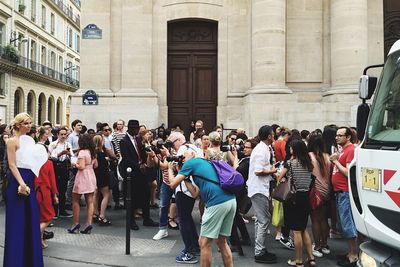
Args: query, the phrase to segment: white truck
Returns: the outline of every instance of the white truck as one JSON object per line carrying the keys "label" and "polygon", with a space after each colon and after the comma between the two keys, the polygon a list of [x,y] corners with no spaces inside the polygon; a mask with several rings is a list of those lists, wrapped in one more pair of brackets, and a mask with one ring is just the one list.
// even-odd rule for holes
{"label": "white truck", "polygon": [[[353,216],[358,231],[370,239],[360,245],[360,257],[357,264],[364,267],[383,266],[387,267],[400,266],[400,39],[392,46],[384,65],[375,65],[366,68],[360,79],[359,97],[364,101],[358,108],[357,117],[357,127],[359,131],[359,138],[363,140],[361,145],[355,151],[355,156],[349,168],[349,174],[350,196]],[[368,70],[377,67],[383,67],[379,81],[377,85],[377,78],[366,75]],[[375,94],[371,107],[365,102]]]}

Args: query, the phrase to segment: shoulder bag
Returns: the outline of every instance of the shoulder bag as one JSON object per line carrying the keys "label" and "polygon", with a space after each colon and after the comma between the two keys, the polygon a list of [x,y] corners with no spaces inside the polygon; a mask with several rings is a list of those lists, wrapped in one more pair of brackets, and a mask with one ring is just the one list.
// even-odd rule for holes
{"label": "shoulder bag", "polygon": [[291,202],[294,200],[296,192],[296,187],[293,180],[293,172],[292,167],[290,162],[289,165],[289,169],[290,175],[285,176],[287,177],[286,182],[282,182],[278,184],[274,191],[272,193],[272,198],[281,202],[286,203]]}

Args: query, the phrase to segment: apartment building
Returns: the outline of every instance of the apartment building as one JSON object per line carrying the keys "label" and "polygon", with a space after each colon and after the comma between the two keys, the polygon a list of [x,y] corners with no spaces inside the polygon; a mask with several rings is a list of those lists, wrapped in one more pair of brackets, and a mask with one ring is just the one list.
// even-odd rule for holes
{"label": "apartment building", "polygon": [[81,5],[80,0],[0,0],[0,115],[1,123],[8,123],[17,114],[21,112],[28,112],[33,118],[34,123],[39,124],[46,120],[58,125],[69,124],[71,94],[79,88],[80,72],[80,23]]}

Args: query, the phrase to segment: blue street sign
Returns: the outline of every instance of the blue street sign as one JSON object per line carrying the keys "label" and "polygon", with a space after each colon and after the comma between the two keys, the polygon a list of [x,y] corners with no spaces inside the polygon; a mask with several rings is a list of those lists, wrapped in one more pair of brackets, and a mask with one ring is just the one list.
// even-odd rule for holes
{"label": "blue street sign", "polygon": [[98,97],[96,93],[92,90],[89,90],[85,92],[85,93],[82,97],[82,104],[85,105],[98,105]]}

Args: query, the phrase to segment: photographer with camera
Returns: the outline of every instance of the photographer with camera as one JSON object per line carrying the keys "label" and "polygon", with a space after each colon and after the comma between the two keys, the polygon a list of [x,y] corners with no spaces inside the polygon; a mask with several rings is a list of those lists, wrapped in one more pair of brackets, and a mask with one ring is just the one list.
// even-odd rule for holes
{"label": "photographer with camera", "polygon": [[[201,249],[201,266],[211,266],[212,262],[212,243],[213,239],[217,239],[217,244],[220,250],[223,260],[225,266],[233,266],[232,254],[226,239],[231,233],[236,206],[235,195],[225,192],[219,185],[219,176],[211,163],[201,158],[203,152],[192,145],[186,145],[178,152],[183,152],[183,164],[176,176],[174,172],[175,163],[169,163],[169,180],[172,188],[177,188],[183,181],[194,198],[200,193],[202,198],[205,202],[206,206],[205,212],[201,224],[201,232],[199,242]],[[206,180],[205,178],[216,182],[214,184]],[[196,185],[194,185],[190,177],[192,177]],[[238,166],[236,161],[235,167]]]}
{"label": "photographer with camera", "polygon": [[[182,251],[176,258],[176,262],[181,263],[194,263],[198,262],[195,255],[199,252],[198,236],[196,227],[192,217],[192,212],[197,195],[192,195],[191,191],[187,188],[186,183],[182,181],[182,182],[173,187],[169,184],[170,180],[168,178],[168,183],[171,188],[175,189],[175,194],[179,224],[179,228],[185,248]],[[165,159],[169,162],[173,162],[177,167],[182,166],[183,162],[183,154],[189,147],[193,150],[198,152],[198,156],[202,157],[202,152],[193,145],[191,144],[186,144],[186,138],[181,132],[172,132],[168,139],[170,146],[171,144],[170,155]]]}
{"label": "photographer with camera", "polygon": [[234,145],[229,145],[231,144],[221,146],[221,143],[222,139],[219,133],[215,131],[214,131],[209,134],[210,147],[208,150],[208,155],[207,159],[212,160],[223,160],[227,162],[231,165],[233,166],[234,162],[236,161],[235,156],[232,152],[232,151],[236,150],[236,146]]}

